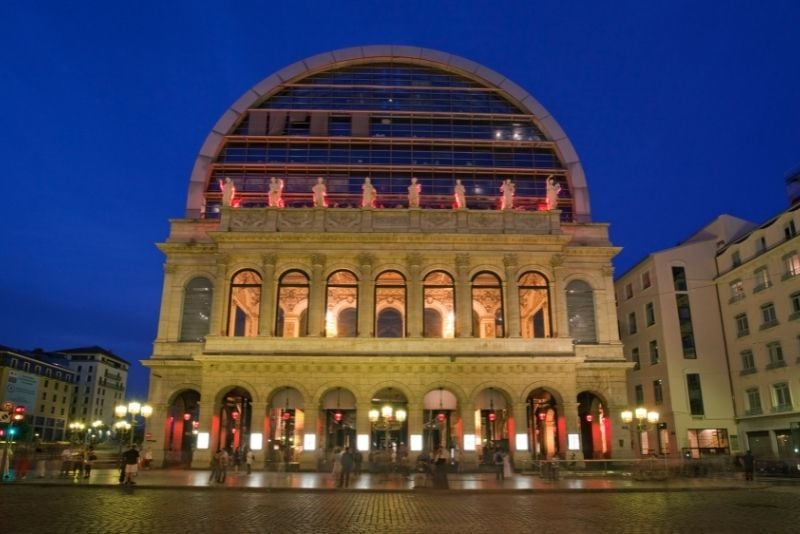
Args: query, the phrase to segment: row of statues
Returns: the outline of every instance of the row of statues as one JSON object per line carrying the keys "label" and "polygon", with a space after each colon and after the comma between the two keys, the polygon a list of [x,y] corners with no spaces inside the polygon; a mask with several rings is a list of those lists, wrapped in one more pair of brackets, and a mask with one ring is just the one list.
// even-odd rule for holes
{"label": "row of statues", "polygon": [[[269,207],[284,208],[283,191],[285,184],[283,179],[271,177],[268,195],[268,201]],[[516,186],[511,179],[505,179],[500,187],[501,199],[501,210],[514,210],[514,199]],[[377,191],[370,178],[366,177],[362,186],[361,208],[377,208]],[[328,207],[327,196],[327,188],[323,178],[318,176],[316,184],[312,188],[313,207]],[[235,199],[235,186],[230,177],[225,177],[220,183],[223,206],[229,207],[238,205]],[[546,210],[556,209],[558,196],[561,190],[561,185],[551,175],[547,179]],[[416,177],[411,177],[411,183],[408,187],[408,208],[419,208],[422,188]],[[465,190],[461,180],[457,179],[453,189],[453,208],[458,209],[467,209]]]}

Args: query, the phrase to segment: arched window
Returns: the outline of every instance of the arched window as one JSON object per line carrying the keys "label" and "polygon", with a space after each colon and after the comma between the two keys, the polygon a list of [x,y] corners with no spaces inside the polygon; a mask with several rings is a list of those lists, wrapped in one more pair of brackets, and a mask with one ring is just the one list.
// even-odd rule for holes
{"label": "arched window", "polygon": [[519,290],[520,322],[522,337],[526,339],[551,337],[551,320],[548,282],[544,276],[536,272],[526,272],[519,279],[518,286]]}
{"label": "arched window", "polygon": [[209,324],[212,304],[213,288],[211,281],[204,277],[192,278],[184,288],[183,303],[180,337],[180,341],[202,341],[209,331]]}
{"label": "arched window", "polygon": [[261,296],[261,276],[253,270],[243,270],[234,275],[231,286],[229,309],[228,336],[258,336]]}
{"label": "arched window", "polygon": [[328,277],[327,285],[325,327],[327,337],[357,337],[357,320],[358,282],[356,276],[349,271],[341,270],[333,273]]}
{"label": "arched window", "polygon": [[428,274],[423,280],[423,298],[424,314],[423,337],[454,338],[454,288],[453,279],[448,273],[441,271],[435,271]]}
{"label": "arched window", "polygon": [[593,296],[593,292],[591,287],[587,282],[580,280],[575,280],[566,285],[566,290],[567,310],[569,325],[569,333],[576,343],[597,343],[597,338],[595,324],[595,318]]}
{"label": "arched window", "polygon": [[488,338],[504,337],[503,302],[500,280],[495,274],[488,272],[481,272],[474,277],[472,281],[473,336],[473,337]]}
{"label": "arched window", "polygon": [[284,273],[280,279],[278,291],[278,302],[276,326],[276,337],[302,337],[307,336],[307,313],[309,297],[309,277],[301,271],[294,270]]}
{"label": "arched window", "polygon": [[405,279],[401,273],[394,271],[385,271],[377,277],[375,287],[376,337],[405,337],[406,291]]}

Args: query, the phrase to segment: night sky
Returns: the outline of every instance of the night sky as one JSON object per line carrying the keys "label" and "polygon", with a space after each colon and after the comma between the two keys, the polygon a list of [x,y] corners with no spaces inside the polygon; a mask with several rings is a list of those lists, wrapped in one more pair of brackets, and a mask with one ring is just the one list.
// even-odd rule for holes
{"label": "night sky", "polygon": [[761,223],[788,206],[783,175],[800,164],[800,1],[542,2],[535,1],[269,2],[4,2],[0,8],[0,157],[6,210],[0,240],[0,344],[25,349],[59,349],[99,344],[133,363],[130,395],[142,399],[147,391],[147,371],[138,362],[149,357],[156,332],[162,284],[163,257],[154,244],[167,239],[169,218],[183,218],[190,173],[201,144],[222,113],[250,87],[291,63],[325,51],[369,44],[401,44],[437,49],[470,59],[505,75],[537,98],[556,118],[575,146],[586,173],[594,222],[610,222],[613,244],[625,248],[614,262],[620,275],[651,251],[671,247],[723,212]]}

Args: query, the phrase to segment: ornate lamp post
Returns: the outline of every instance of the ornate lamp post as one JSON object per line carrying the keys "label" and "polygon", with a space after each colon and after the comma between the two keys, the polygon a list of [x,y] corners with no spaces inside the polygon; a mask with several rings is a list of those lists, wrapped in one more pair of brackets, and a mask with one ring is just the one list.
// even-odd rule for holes
{"label": "ornate lamp post", "polygon": [[75,421],[71,423],[70,422],[69,427],[72,432],[72,441],[77,442],[82,441],[81,433],[85,430],[86,426],[83,422],[79,421]]}
{"label": "ornate lamp post", "polygon": [[395,410],[392,405],[386,404],[381,408],[380,412],[376,409],[369,410],[369,419],[373,427],[373,430],[378,432],[385,431],[385,448],[388,450],[391,437],[390,433],[401,428],[407,417],[407,412],[402,407]]}
{"label": "ornate lamp post", "polygon": [[621,414],[622,423],[629,424],[636,420],[636,432],[638,436],[638,447],[640,457],[643,453],[642,433],[647,432],[649,425],[655,425],[659,422],[660,414],[656,411],[649,411],[644,407],[638,407],[633,410],[624,410]]}
{"label": "ornate lamp post", "polygon": [[134,436],[136,425],[136,416],[141,413],[142,417],[146,420],[152,414],[153,408],[149,405],[145,404],[143,405],[136,401],[131,401],[127,406],[122,404],[115,407],[115,413],[119,419],[125,418],[126,414],[130,414],[130,428],[131,428],[129,444],[132,445],[134,442]]}

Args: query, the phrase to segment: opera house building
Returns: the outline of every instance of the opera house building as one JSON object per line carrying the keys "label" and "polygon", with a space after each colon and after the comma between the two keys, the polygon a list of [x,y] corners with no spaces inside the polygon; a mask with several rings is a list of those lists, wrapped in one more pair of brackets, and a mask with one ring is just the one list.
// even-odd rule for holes
{"label": "opera house building", "polygon": [[611,260],[619,249],[610,244],[607,224],[592,222],[587,182],[577,152],[552,115],[522,88],[489,68],[444,52],[404,46],[373,46],[338,50],[311,57],[272,74],[246,92],[223,113],[205,141],[190,173],[185,217],[171,220],[169,235],[158,246],[165,256],[164,281],[157,337],[151,357],[143,362],[150,370],[148,434],[157,464],[206,467],[216,449],[254,450],[259,468],[322,469],[336,448],[357,447],[371,461],[401,462],[442,447],[458,469],[476,469],[496,447],[509,451],[518,469],[537,460],[632,457],[631,436],[619,418],[626,405],[626,363],[618,334]]}

